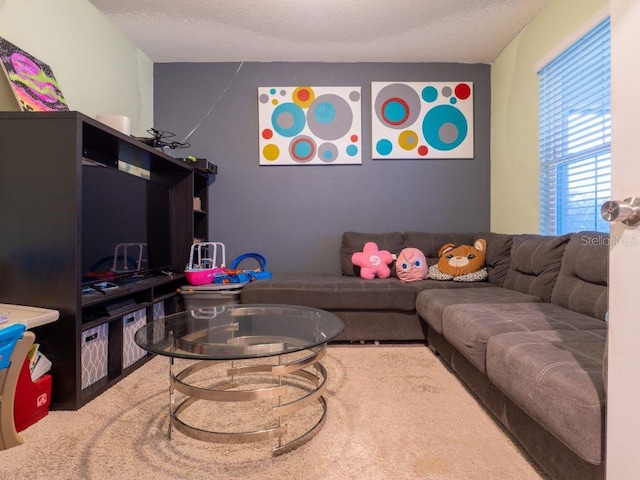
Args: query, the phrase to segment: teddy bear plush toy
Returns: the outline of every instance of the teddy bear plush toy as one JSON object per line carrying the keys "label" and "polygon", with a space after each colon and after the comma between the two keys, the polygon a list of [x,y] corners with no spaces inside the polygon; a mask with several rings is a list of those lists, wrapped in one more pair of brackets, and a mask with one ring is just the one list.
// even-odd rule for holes
{"label": "teddy bear plush toy", "polygon": [[485,255],[487,245],[485,239],[477,239],[473,245],[461,245],[456,247],[454,244],[446,244],[440,249],[438,254],[439,258],[438,262],[429,268],[429,277],[437,280],[450,280],[462,282],[473,282],[486,280],[487,276],[487,271],[485,265]]}

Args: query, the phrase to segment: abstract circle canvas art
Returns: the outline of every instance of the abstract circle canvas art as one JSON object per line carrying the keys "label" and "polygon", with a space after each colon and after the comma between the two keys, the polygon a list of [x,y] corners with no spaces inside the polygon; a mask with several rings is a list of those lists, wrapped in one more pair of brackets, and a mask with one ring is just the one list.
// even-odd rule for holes
{"label": "abstract circle canvas art", "polygon": [[473,84],[469,82],[372,82],[372,157],[376,159],[419,159],[474,158],[473,124]]}
{"label": "abstract circle canvas art", "polygon": [[294,165],[361,164],[361,87],[322,87],[298,86],[296,87],[259,87],[258,92],[259,126],[259,151],[260,165]]}

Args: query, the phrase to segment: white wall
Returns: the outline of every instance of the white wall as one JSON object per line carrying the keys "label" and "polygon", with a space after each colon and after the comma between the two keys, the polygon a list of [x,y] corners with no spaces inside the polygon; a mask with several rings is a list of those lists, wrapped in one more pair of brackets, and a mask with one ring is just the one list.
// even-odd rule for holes
{"label": "white wall", "polygon": [[552,0],[499,55],[492,65],[491,178],[491,230],[504,233],[539,233],[538,181],[539,168],[538,147],[538,82],[535,65],[609,4],[609,0]]}
{"label": "white wall", "polygon": [[94,118],[99,113],[130,116],[132,134],[142,136],[153,124],[153,62],[122,33],[118,30],[87,0],[0,0],[0,36],[49,65],[52,69],[70,109],[79,111]]}

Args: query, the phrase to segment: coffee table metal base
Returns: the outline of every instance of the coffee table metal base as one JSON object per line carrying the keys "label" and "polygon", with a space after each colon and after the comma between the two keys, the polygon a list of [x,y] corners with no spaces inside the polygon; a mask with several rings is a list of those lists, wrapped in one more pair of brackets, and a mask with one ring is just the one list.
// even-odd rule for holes
{"label": "coffee table metal base", "polygon": [[[317,435],[325,424],[328,404],[322,395],[326,389],[327,375],[326,369],[320,362],[326,353],[327,343],[306,351],[309,355],[288,361],[291,355],[283,354],[277,356],[278,364],[274,365],[265,364],[234,367],[234,361],[226,373],[230,380],[230,384],[204,387],[188,383],[189,377],[201,370],[230,361],[203,360],[195,362],[174,375],[174,357],[170,358],[170,415],[169,438],[171,438],[173,429],[195,439],[216,443],[236,444],[258,442],[278,438],[278,444],[272,451],[272,456],[278,456],[293,450],[306,443]],[[266,399],[277,399],[277,405],[271,408],[271,413],[274,418],[273,426],[258,430],[238,432],[225,432],[208,430],[188,423],[180,418],[184,411],[195,402],[201,400],[217,402],[252,402]],[[312,427],[293,440],[283,443],[282,439],[288,432],[288,426],[282,423],[282,418],[315,403],[319,403],[321,407],[321,416]],[[257,374],[269,374],[275,379],[274,385],[238,390],[229,389],[237,375]],[[304,394],[287,403],[282,404],[282,399],[291,388],[302,390]],[[299,385],[284,381],[289,375],[302,382]],[[176,403],[176,392],[182,393],[186,397]]]}

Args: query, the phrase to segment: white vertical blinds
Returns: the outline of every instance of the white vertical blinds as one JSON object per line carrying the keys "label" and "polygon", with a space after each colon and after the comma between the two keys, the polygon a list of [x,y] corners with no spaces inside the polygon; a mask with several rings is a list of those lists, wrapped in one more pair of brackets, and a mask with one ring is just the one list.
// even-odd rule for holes
{"label": "white vertical blinds", "polygon": [[610,87],[610,23],[608,17],[538,72],[539,84],[540,224],[540,233],[553,235],[586,230],[609,231],[609,224],[600,216],[600,205],[610,198],[611,186],[611,161],[610,152],[611,130]]}

